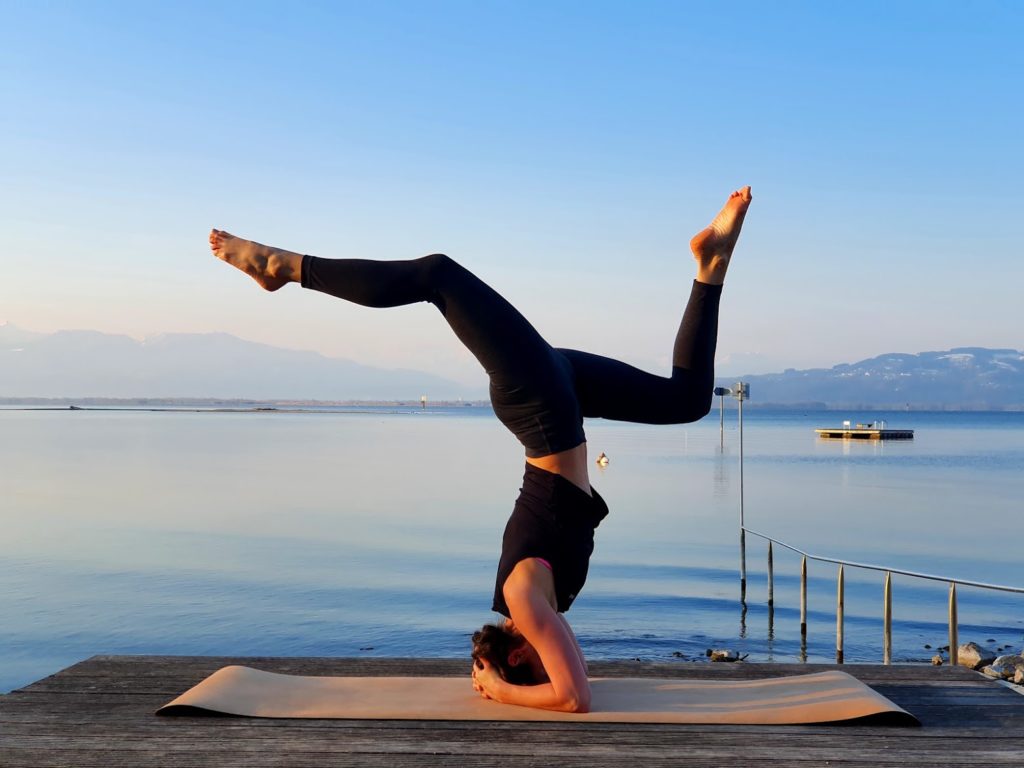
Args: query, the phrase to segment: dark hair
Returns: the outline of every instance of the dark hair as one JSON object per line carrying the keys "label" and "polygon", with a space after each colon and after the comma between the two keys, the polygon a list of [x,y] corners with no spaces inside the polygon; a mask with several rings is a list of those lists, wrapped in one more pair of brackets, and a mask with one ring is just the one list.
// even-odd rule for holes
{"label": "dark hair", "polygon": [[473,648],[471,654],[473,660],[484,659],[496,668],[502,678],[509,683],[519,685],[535,685],[542,681],[537,679],[529,665],[523,664],[513,666],[509,664],[509,654],[527,642],[517,633],[511,631],[504,627],[486,623],[482,628],[474,633],[472,637]]}

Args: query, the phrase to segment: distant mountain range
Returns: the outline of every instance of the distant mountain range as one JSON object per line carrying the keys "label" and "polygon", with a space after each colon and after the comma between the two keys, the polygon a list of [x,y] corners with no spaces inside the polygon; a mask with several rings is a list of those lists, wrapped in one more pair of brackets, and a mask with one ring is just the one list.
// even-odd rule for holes
{"label": "distant mountain range", "polygon": [[[425,394],[432,400],[486,399],[486,388],[467,386],[424,372],[405,369],[390,370],[361,365],[352,361],[246,341],[227,334],[165,334],[138,341],[126,336],[87,331],[62,331],[50,334],[30,332],[9,324],[0,324],[0,398],[159,398],[170,399],[209,398],[272,401],[414,400]],[[893,353],[826,369],[797,370],[738,377],[751,385],[751,406],[768,404],[806,407],[1024,409],[1024,352],[1009,349],[959,348],[941,352]],[[719,380],[719,385],[730,386],[734,380]]]}
{"label": "distant mountain range", "polygon": [[127,336],[105,334],[93,331],[62,331],[51,334],[32,333],[8,324],[0,324],[0,398],[208,398],[265,400],[414,400],[425,394],[433,400],[486,396],[485,389],[469,387],[425,372],[405,369],[388,370],[361,365],[352,361],[246,341],[227,334],[165,334],[138,341]]}
{"label": "distant mountain range", "polygon": [[[1024,409],[1024,352],[1010,349],[992,349],[972,347],[914,354],[891,353],[850,364],[840,364],[828,369],[788,370],[781,373],[738,377],[750,385],[751,403],[829,407],[941,409]],[[730,386],[730,382],[720,381],[719,385]]]}

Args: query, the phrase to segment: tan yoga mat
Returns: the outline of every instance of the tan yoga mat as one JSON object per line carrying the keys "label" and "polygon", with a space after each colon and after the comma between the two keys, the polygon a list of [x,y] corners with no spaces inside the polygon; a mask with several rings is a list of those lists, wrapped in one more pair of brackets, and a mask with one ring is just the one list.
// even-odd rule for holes
{"label": "tan yoga mat", "polygon": [[219,670],[157,711],[161,714],[193,714],[197,711],[266,718],[573,721],[602,722],[777,724],[820,723],[842,721],[878,715],[888,723],[908,725],[920,724],[914,717],[847,673],[838,671],[754,680],[686,680],[655,678],[592,678],[592,711],[585,714],[562,713],[497,703],[482,698],[473,690],[468,673],[465,677],[319,677],[284,675],[240,666],[228,666]]}

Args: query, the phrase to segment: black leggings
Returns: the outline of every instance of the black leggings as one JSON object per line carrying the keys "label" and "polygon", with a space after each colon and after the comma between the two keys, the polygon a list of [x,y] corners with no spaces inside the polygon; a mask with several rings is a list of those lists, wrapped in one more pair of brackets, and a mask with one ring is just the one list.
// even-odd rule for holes
{"label": "black leggings", "polygon": [[654,424],[684,423],[697,420],[709,411],[712,400],[714,358],[721,287],[695,282],[675,340],[671,377],[658,377],[621,362],[584,352],[552,348],[515,308],[481,280],[445,255],[436,254],[409,261],[336,260],[305,256],[302,263],[302,285],[368,307],[391,307],[426,301],[436,305],[462,343],[474,354],[489,376],[491,401],[497,417],[524,445],[527,457],[536,458],[573,448],[585,441],[582,423],[584,416]]}

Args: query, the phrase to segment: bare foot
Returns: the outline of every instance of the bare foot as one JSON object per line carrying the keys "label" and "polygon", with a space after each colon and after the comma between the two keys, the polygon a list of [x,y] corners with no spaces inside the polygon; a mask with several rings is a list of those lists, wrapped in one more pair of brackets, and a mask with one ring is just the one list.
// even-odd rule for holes
{"label": "bare foot", "polygon": [[752,198],[750,186],[745,186],[740,190],[733,192],[722,209],[707,228],[703,230],[691,239],[690,244],[691,250],[698,263],[698,281],[710,284],[723,284],[731,256],[741,230],[744,218]]}
{"label": "bare foot", "polygon": [[239,238],[223,231],[212,229],[209,238],[211,248],[215,256],[251,276],[260,286],[269,291],[276,291],[287,283],[300,280],[302,255]]}

